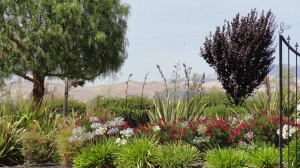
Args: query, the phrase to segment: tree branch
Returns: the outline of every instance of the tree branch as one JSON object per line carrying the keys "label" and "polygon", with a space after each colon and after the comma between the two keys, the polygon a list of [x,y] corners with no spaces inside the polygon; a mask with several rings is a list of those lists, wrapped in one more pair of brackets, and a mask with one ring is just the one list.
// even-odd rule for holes
{"label": "tree branch", "polygon": [[37,82],[32,78],[30,77],[25,74],[17,74],[26,80],[27,80],[31,82]]}

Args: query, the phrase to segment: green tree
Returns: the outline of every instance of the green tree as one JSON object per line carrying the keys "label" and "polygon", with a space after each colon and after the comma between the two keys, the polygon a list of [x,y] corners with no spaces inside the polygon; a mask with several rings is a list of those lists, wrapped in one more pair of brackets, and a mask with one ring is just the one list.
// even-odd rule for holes
{"label": "green tree", "polygon": [[241,17],[238,13],[232,22],[226,21],[222,28],[218,26],[214,35],[210,34],[206,39],[202,48],[201,46],[200,56],[204,58],[209,65],[214,68],[218,76],[219,81],[221,82],[229,98],[231,97],[235,104],[237,105],[242,103],[244,99],[251,95],[255,88],[257,88],[262,82],[271,69],[274,58],[273,54],[276,48],[272,46],[274,39],[273,35],[276,28],[277,27],[275,22],[273,13],[269,11],[265,14],[263,10],[260,17],[254,8],[247,16],[239,18]]}
{"label": "green tree", "polygon": [[33,99],[38,107],[41,104],[44,93],[44,82],[46,77],[57,77],[64,79],[67,77],[71,80],[81,81],[81,84],[86,81],[91,81],[98,77],[104,77],[118,71],[123,64],[127,57],[126,47],[127,45],[126,33],[127,27],[127,18],[129,14],[129,6],[120,2],[120,0],[103,0],[99,1],[89,0],[22,0],[18,1],[4,0],[0,0],[0,66],[2,76],[14,74],[20,76],[29,81],[33,82]]}

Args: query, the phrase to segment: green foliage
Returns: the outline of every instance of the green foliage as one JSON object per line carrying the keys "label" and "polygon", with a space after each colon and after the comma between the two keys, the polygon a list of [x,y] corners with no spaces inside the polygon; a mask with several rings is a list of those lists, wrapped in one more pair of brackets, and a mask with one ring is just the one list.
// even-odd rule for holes
{"label": "green foliage", "polygon": [[200,98],[194,97],[189,101],[184,100],[180,99],[175,102],[173,101],[168,97],[165,99],[161,98],[158,94],[157,97],[155,101],[154,102],[155,108],[153,111],[149,111],[149,115],[151,123],[158,123],[159,120],[174,122],[185,121],[190,122],[200,118],[202,114],[202,111],[204,107],[199,105],[201,100]]}
{"label": "green foliage", "polygon": [[[266,111],[269,115],[278,116],[279,114],[279,101],[280,103],[279,91],[277,88],[275,91],[265,92],[261,92],[257,93],[254,97],[246,99],[246,105],[249,109],[249,112],[254,113],[258,113],[262,111]],[[283,89],[282,106],[282,110],[284,113],[284,115],[293,115],[297,108],[296,95],[295,88],[291,88],[291,89],[288,97],[288,93],[287,89]],[[300,94],[297,95],[299,98]]]}
{"label": "green foliage", "polygon": [[154,154],[158,147],[157,143],[154,140],[146,138],[142,138],[138,139],[135,138],[127,144],[121,147],[119,152],[116,154],[116,158],[114,164],[119,168],[124,168],[133,167],[137,168],[152,167],[153,165]]}
{"label": "green foliage", "polygon": [[99,109],[104,108],[110,111],[112,111],[116,113],[120,116],[124,118],[131,126],[136,126],[138,125],[147,123],[149,120],[149,118],[146,112],[155,108],[152,100],[149,99],[144,97],[145,98],[134,96],[136,97],[128,97],[127,100],[127,104],[126,102],[126,98],[106,98],[99,96],[97,96],[94,100],[92,106],[94,106],[94,108]]}
{"label": "green foliage", "polygon": [[197,148],[181,141],[180,141],[176,143],[168,143],[163,145],[160,149],[155,152],[155,157],[154,162],[158,165],[163,168],[170,168],[187,167],[199,160],[200,156],[200,154]]}
{"label": "green foliage", "polygon": [[208,107],[220,105],[229,105],[230,103],[230,102],[225,94],[226,93],[219,88],[214,87],[204,92],[203,97],[201,103],[202,105],[206,105],[206,107]]}
{"label": "green foliage", "polygon": [[[120,69],[127,57],[126,47],[127,45],[126,33],[127,27],[127,18],[129,14],[129,6],[122,4],[120,0],[88,1],[39,1],[39,3],[34,3],[30,0],[24,0],[20,1],[0,1],[0,23],[1,27],[0,32],[0,46],[1,50],[0,65],[1,70],[0,76],[14,74],[34,83],[33,95],[36,105],[41,102],[44,92],[44,86],[45,76],[62,78],[67,77],[72,80],[93,80],[100,75],[105,76],[116,72]],[[32,73],[32,77],[25,73]]]}
{"label": "green foliage", "polygon": [[264,10],[260,16],[254,8],[247,16],[241,17],[238,13],[232,22],[226,21],[222,27],[217,27],[214,34],[211,33],[209,37],[206,37],[203,48],[201,46],[200,56],[204,58],[209,65],[214,68],[218,76],[219,81],[222,83],[223,87],[226,91],[227,95],[231,97],[235,105],[240,105],[245,98],[249,97],[256,88],[260,85],[271,69],[274,58],[273,54],[276,48],[272,46],[274,39],[274,33],[277,26],[274,20],[274,16],[270,9],[266,14]]}
{"label": "green foliage", "polygon": [[278,166],[279,162],[279,151],[278,149],[268,145],[262,147],[260,147],[254,150],[249,153],[249,159],[250,165],[257,167],[270,168],[274,168]]}
{"label": "green foliage", "polygon": [[246,166],[247,160],[247,153],[241,150],[228,148],[226,149],[215,149],[207,151],[205,158],[206,161],[205,164],[208,168],[243,168]]}
{"label": "green foliage", "polygon": [[[0,131],[3,136],[2,137],[4,146],[3,148],[5,152],[8,149],[14,151],[5,155],[5,161],[10,162],[11,164],[11,160],[17,160],[20,164],[20,160],[22,160],[20,143],[20,133],[22,130],[29,129],[30,123],[38,123],[35,131],[38,132],[37,134],[33,133],[32,134],[39,138],[38,135],[45,136],[47,136],[48,140],[51,141],[51,147],[46,148],[54,148],[54,139],[55,131],[61,128],[61,127],[65,121],[61,116],[49,112],[46,108],[42,108],[40,113],[35,114],[35,106],[32,101],[16,102],[8,100],[1,103],[0,114],[0,119],[4,121],[0,123],[3,124],[4,129]],[[17,139],[19,141],[14,141]],[[30,136],[27,137],[30,138]]]}
{"label": "green foliage", "polygon": [[246,108],[239,106],[232,106],[232,107],[224,105],[225,104],[220,104],[218,105],[204,108],[203,111],[203,115],[207,118],[211,118],[228,119],[229,117],[236,116],[242,116],[247,112]]}
{"label": "green foliage", "polygon": [[[300,152],[300,139],[296,139],[298,140],[294,140],[289,143],[289,146],[285,146],[284,150],[283,151],[283,158],[286,164],[289,163],[290,165],[291,166],[297,168],[295,167],[300,167],[300,158],[299,160]],[[296,162],[296,156],[298,157],[297,160],[297,165]]]}
{"label": "green foliage", "polygon": [[117,145],[115,141],[116,140],[111,138],[104,141],[99,144],[83,149],[81,154],[77,155],[74,161],[74,167],[77,168],[88,168],[97,167],[108,168],[113,167],[113,162],[115,159],[115,154],[118,150],[119,147]]}
{"label": "green foliage", "polygon": [[58,131],[56,136],[55,139],[57,151],[60,157],[60,163],[67,166],[72,166],[74,157],[77,155],[80,149],[83,145],[80,141],[73,142],[71,143],[69,142],[69,138],[72,134],[72,130],[71,126],[67,126],[67,125]]}
{"label": "green foliage", "polygon": [[25,158],[26,162],[32,164],[39,164],[46,163],[50,161],[53,162],[57,162],[57,158],[58,158],[56,151],[56,147],[53,139],[54,137],[50,135],[44,134],[40,132],[36,129],[38,123],[32,123],[32,128],[25,132],[21,134],[22,148],[22,153]]}
{"label": "green foliage", "polygon": [[20,134],[25,130],[23,129],[18,127],[22,119],[21,120],[16,122],[12,121],[9,117],[0,117],[0,162],[0,166],[9,165],[19,163],[21,163],[23,158],[21,152],[21,144],[19,138]]}
{"label": "green foliage", "polygon": [[[64,101],[63,99],[57,99],[51,100],[53,99],[49,99],[45,101],[44,100],[43,107],[47,108],[47,109],[50,113],[61,114],[63,113],[63,109]],[[68,111],[69,116],[71,113],[69,112],[74,112],[75,114],[79,116],[85,114],[85,113],[87,109],[87,105],[84,103],[80,102],[76,100],[68,100],[68,107],[69,113]]]}

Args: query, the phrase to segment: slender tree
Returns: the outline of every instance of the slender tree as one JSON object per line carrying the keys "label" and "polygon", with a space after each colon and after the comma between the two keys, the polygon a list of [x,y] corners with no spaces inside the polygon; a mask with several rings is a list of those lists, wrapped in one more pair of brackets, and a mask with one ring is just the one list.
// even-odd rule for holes
{"label": "slender tree", "polygon": [[41,104],[45,89],[44,82],[46,77],[58,77],[62,79],[66,79],[78,81],[81,85],[86,81],[92,81],[98,77],[104,77],[118,71],[123,64],[127,57],[126,49],[127,43],[126,35],[127,25],[127,18],[129,14],[129,6],[120,2],[120,0],[101,0],[97,1],[85,0],[22,0],[18,1],[2,0],[0,6],[0,76],[15,75],[20,76],[29,81],[33,82],[33,98],[37,106]]}
{"label": "slender tree", "polygon": [[222,28],[218,26],[214,35],[210,34],[206,39],[203,46],[200,50],[200,56],[204,58],[209,65],[214,68],[218,76],[219,81],[221,82],[228,96],[231,97],[235,104],[237,105],[242,103],[244,98],[246,98],[252,94],[255,88],[261,85],[264,79],[271,70],[274,57],[275,47],[272,46],[274,39],[273,35],[277,26],[275,22],[273,13],[269,11],[265,14],[263,10],[259,17],[255,8],[245,17],[240,17],[240,13],[236,15],[232,22],[227,21]]}

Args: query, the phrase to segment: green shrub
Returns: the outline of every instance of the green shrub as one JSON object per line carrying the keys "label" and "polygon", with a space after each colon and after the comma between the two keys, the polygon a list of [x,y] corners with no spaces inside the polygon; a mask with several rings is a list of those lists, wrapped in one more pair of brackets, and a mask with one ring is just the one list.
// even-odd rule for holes
{"label": "green shrub", "polygon": [[101,167],[105,168],[106,167],[108,168],[113,167],[113,162],[115,159],[115,154],[118,150],[118,146],[116,144],[115,139],[109,139],[101,143],[84,149],[81,154],[77,155],[74,161],[74,167],[77,168],[84,168]]}
{"label": "green shrub", "polygon": [[155,152],[155,160],[154,158],[155,163],[159,165],[159,167],[168,168],[188,167],[190,165],[196,162],[200,158],[200,154],[197,148],[181,141],[177,142],[179,143],[170,143],[163,145],[160,149]]}
{"label": "green shrub", "polygon": [[[43,107],[47,108],[48,110],[48,112],[58,114],[63,114],[64,99],[48,99],[43,102]],[[87,107],[88,106],[84,103],[80,102],[76,100],[69,100],[68,103],[68,115],[69,113],[70,115],[73,110],[77,115],[81,115],[85,114]]]}
{"label": "green shrub", "polygon": [[21,163],[23,159],[21,152],[21,144],[19,140],[19,137],[21,133],[22,133],[24,129],[20,128],[18,128],[18,124],[21,122],[15,122],[11,121],[8,117],[4,117],[0,118],[0,167],[6,165],[10,165],[14,164]]}
{"label": "green shrub", "polygon": [[241,150],[229,148],[225,149],[215,149],[207,151],[205,158],[206,161],[205,164],[208,168],[243,168],[246,166],[247,160],[247,153]]}
{"label": "green shrub", "polygon": [[146,112],[149,110],[153,109],[154,107],[153,101],[149,99],[144,97],[144,98],[136,96],[132,97],[124,98],[105,98],[101,96],[97,96],[93,101],[91,106],[94,108],[99,109],[104,108],[110,111],[117,113],[119,117],[120,116],[124,118],[132,127],[134,127],[138,125],[147,123],[149,120],[149,118]]}
{"label": "green shrub", "polygon": [[32,164],[41,164],[49,162],[57,162],[57,156],[56,149],[54,141],[53,142],[54,137],[48,136],[39,132],[38,132],[34,129],[25,132],[21,134],[22,148],[22,153],[25,158],[26,162]]}
{"label": "green shrub", "polygon": [[278,167],[279,161],[279,150],[269,145],[265,145],[267,146],[260,147],[256,149],[251,151],[249,154],[249,165],[257,167],[270,168],[274,168]]}
{"label": "green shrub", "polygon": [[73,142],[69,142],[69,138],[72,134],[72,125],[70,126],[67,125],[62,128],[62,129],[58,131],[56,136],[55,138],[57,151],[60,156],[60,163],[69,167],[70,167],[73,165],[73,161],[76,155],[79,153],[80,149],[81,148],[83,147],[83,143],[79,141]]}
{"label": "green shrub", "polygon": [[203,99],[202,97],[201,105],[206,105],[206,107],[208,107],[220,105],[229,105],[230,103],[230,102],[227,97],[224,91],[223,91],[219,88],[211,88],[203,94]]}
{"label": "green shrub", "polygon": [[135,138],[131,140],[133,141],[127,143],[126,145],[122,146],[116,155],[115,164],[117,167],[122,168],[136,167],[138,168],[149,167],[153,166],[154,154],[158,147],[157,143],[154,140],[146,138],[143,138],[139,139]]}
{"label": "green shrub", "polygon": [[[283,157],[284,161],[288,164],[289,161],[291,163],[289,163],[293,168],[296,167],[294,168],[299,167],[300,167],[300,139],[296,140],[294,140],[290,142],[289,147],[288,149],[288,145],[287,147],[286,145],[283,151]],[[298,157],[297,160],[297,164],[296,161],[296,156]]]}

